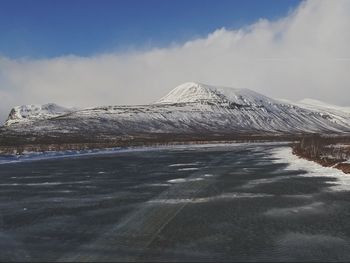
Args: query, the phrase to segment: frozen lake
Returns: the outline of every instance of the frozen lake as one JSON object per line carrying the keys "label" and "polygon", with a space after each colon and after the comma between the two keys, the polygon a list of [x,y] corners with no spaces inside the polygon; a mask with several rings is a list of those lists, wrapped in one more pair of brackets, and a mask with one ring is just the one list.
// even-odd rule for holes
{"label": "frozen lake", "polygon": [[84,156],[0,164],[0,261],[175,261],[320,261],[350,261],[350,195],[347,177],[330,168],[320,168],[317,164],[296,160],[286,145],[267,144],[244,144],[178,147],[136,151],[128,151]]}

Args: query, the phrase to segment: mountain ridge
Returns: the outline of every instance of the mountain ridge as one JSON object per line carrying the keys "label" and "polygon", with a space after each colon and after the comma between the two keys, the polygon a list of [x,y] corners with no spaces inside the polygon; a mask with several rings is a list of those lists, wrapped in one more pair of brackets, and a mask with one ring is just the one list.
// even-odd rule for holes
{"label": "mountain ridge", "polygon": [[350,114],[346,112],[337,112],[320,108],[314,109],[295,103],[290,103],[280,100],[272,99],[252,90],[211,86],[194,82],[188,82],[178,86],[153,104],[133,106],[107,106],[73,111],[65,108],[62,114],[55,112],[48,114],[36,114],[22,118],[8,120],[5,128],[5,132],[19,134],[23,132],[35,134],[48,134],[52,133],[65,134],[80,134],[84,133],[105,134],[116,136],[133,134],[142,135],[156,133],[173,134],[177,133],[184,134],[204,134],[223,133],[232,134],[241,132],[288,133],[298,132],[313,133],[317,132],[324,133],[346,133],[350,131]]}
{"label": "mountain ridge", "polygon": [[10,112],[9,116],[3,125],[8,126],[15,123],[21,122],[32,121],[42,119],[46,119],[58,116],[77,110],[72,108],[67,108],[54,103],[48,103],[41,105],[37,104],[33,104],[17,106],[13,107]]}

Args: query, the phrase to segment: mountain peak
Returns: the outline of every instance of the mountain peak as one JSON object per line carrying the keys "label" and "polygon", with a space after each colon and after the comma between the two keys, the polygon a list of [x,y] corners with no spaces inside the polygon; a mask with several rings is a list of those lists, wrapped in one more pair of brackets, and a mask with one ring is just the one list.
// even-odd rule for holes
{"label": "mountain peak", "polygon": [[244,105],[259,105],[267,103],[269,104],[274,101],[274,100],[267,97],[254,91],[247,89],[240,89],[236,88],[222,87],[212,86],[196,82],[188,82],[178,86],[167,94],[156,103],[165,104],[188,103],[210,103],[217,104],[234,103]]}
{"label": "mountain peak", "polygon": [[11,109],[10,113],[5,123],[7,126],[15,123],[40,119],[46,119],[58,116],[67,113],[71,112],[75,109],[71,109],[63,107],[54,103],[49,103],[41,105],[35,104],[17,106]]}
{"label": "mountain peak", "polygon": [[213,92],[213,88],[207,85],[195,82],[188,82],[178,86],[167,94],[167,95],[159,100],[158,103],[187,103],[204,101],[216,101],[219,97]]}

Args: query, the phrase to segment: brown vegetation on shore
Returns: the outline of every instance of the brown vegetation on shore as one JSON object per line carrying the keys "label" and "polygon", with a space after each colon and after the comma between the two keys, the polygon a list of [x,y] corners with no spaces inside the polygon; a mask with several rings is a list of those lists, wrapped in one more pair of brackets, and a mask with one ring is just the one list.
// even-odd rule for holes
{"label": "brown vegetation on shore", "polygon": [[73,134],[44,136],[37,135],[25,136],[21,135],[17,136],[0,136],[0,154],[21,154],[25,152],[63,151],[68,150],[76,150],[99,149],[122,147],[147,146],[168,145],[191,144],[216,143],[249,142],[280,141],[292,141],[296,139],[293,135],[267,134],[159,134],[155,133],[153,134],[114,136],[113,135],[95,136],[93,134],[87,135],[71,135]]}
{"label": "brown vegetation on shore", "polygon": [[325,167],[332,167],[340,170],[345,173],[350,174],[350,163],[344,163],[350,159],[350,142],[348,137],[331,137],[323,136],[316,134],[311,135],[307,135],[301,138],[299,142],[293,145],[293,154],[305,159],[316,162],[320,164]]}

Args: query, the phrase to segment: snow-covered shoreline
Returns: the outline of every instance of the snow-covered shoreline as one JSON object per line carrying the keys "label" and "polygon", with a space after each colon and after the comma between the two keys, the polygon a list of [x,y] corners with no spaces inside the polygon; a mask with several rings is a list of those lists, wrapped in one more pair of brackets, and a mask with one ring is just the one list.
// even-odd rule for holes
{"label": "snow-covered shoreline", "polygon": [[350,176],[346,174],[342,171],[338,169],[331,167],[325,167],[315,162],[307,160],[297,156],[292,153],[292,147],[279,147],[271,151],[274,158],[275,158],[274,163],[285,163],[289,165],[284,169],[293,170],[302,170],[308,173],[301,175],[297,175],[300,176],[312,177],[315,176],[322,176],[335,178],[338,180],[332,183],[336,184],[330,187],[330,189],[339,191],[350,190]]}

